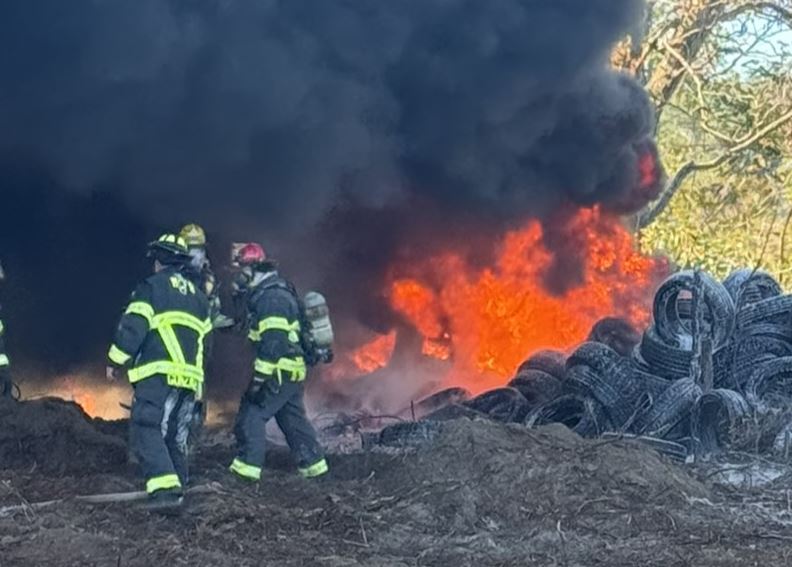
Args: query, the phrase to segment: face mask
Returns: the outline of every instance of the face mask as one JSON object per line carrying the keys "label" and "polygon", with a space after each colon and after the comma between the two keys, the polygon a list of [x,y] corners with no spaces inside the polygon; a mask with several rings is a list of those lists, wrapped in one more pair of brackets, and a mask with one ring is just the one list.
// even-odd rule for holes
{"label": "face mask", "polygon": [[192,248],[188,251],[191,257],[191,265],[195,268],[202,268],[206,263],[207,256],[206,254],[206,250],[202,248]]}
{"label": "face mask", "polygon": [[254,275],[252,269],[248,267],[244,267],[241,271],[237,272],[234,278],[233,285],[235,291],[239,293],[244,293],[249,290]]}

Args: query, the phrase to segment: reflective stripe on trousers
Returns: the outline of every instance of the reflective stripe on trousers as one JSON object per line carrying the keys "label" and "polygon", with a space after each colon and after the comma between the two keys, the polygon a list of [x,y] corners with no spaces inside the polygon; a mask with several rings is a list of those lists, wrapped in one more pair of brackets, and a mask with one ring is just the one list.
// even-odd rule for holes
{"label": "reflective stripe on trousers", "polygon": [[[193,394],[187,390],[168,387],[165,376],[156,376],[139,383],[135,387],[135,395],[132,407],[130,427],[130,437],[133,443],[134,452],[141,466],[144,477],[149,481],[174,474],[180,481],[181,485],[186,485],[189,479],[187,442],[194,403]],[[164,487],[155,482],[152,486]]]}
{"label": "reflective stripe on trousers", "polygon": [[255,364],[255,369],[256,373],[266,377],[273,377],[277,380],[279,384],[283,384],[285,378],[291,382],[303,382],[307,376],[307,368],[304,359],[300,357],[289,358],[284,356],[274,363],[261,359],[256,359]]}
{"label": "reflective stripe on trousers", "polygon": [[299,469],[300,474],[305,478],[315,478],[323,475],[327,473],[329,469],[326,459],[323,458],[319,461],[311,466]]}
{"label": "reflective stripe on trousers", "polygon": [[239,449],[236,458],[240,463],[259,468],[264,465],[267,442],[266,435],[266,423],[274,417],[286,440],[298,467],[319,476],[324,455],[315,430],[307,417],[303,401],[304,389],[302,383],[292,382],[284,382],[281,387],[255,402],[246,397],[241,402],[234,430]]}
{"label": "reflective stripe on trousers", "polygon": [[260,480],[262,473],[262,468],[257,466],[251,465],[244,462],[236,457],[229,468],[233,472],[245,479],[255,481]]}
{"label": "reflective stripe on trousers", "polygon": [[166,474],[148,479],[146,486],[146,490],[149,495],[157,491],[168,489],[181,488],[182,486],[177,474]]}

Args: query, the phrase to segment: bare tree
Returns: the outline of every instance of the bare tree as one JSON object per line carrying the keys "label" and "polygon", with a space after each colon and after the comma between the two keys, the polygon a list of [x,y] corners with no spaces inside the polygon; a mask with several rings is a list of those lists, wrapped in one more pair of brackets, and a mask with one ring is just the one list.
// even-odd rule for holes
{"label": "bare tree", "polygon": [[[697,172],[736,164],[750,154],[766,149],[767,141],[792,122],[792,60],[782,35],[792,33],[792,0],[650,0],[643,36],[628,38],[613,53],[613,64],[638,78],[645,86],[657,108],[658,128],[662,129],[667,122],[663,117],[670,109],[684,114],[690,127],[701,133],[699,146],[690,149],[689,156],[678,165],[658,199],[639,215],[637,226],[643,228],[655,221],[689,178]],[[736,77],[752,87],[736,93],[731,92]]]}

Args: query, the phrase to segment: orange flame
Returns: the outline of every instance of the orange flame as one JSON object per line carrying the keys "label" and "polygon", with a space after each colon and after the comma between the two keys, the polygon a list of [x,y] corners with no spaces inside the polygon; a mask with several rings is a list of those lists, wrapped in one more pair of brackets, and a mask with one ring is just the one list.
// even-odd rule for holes
{"label": "orange flame", "polygon": [[121,419],[129,416],[128,411],[119,404],[123,403],[128,404],[131,397],[131,391],[128,385],[121,381],[112,384],[102,381],[100,377],[88,371],[65,375],[38,389],[34,388],[30,391],[25,391],[26,397],[52,396],[75,402],[80,406],[87,415],[107,419]]}
{"label": "orange flame", "polygon": [[396,342],[396,332],[392,331],[391,333],[377,337],[370,342],[356,350],[351,356],[352,361],[357,369],[363,373],[370,373],[386,366],[393,354]]}
{"label": "orange flame", "polygon": [[655,157],[651,153],[647,152],[639,158],[638,164],[640,176],[640,188],[650,187],[657,182],[659,174]]}
{"label": "orange flame", "polygon": [[557,296],[549,292],[544,283],[557,258],[544,244],[542,227],[537,221],[505,234],[493,265],[482,269],[470,266],[462,252],[452,251],[393,268],[389,297],[392,308],[403,316],[425,339],[423,354],[441,359],[452,359],[451,369],[443,382],[477,391],[503,384],[529,355],[538,350],[548,348],[568,350],[585,340],[592,326],[603,317],[620,316],[641,327],[648,322],[650,300],[655,284],[666,271],[665,263],[636,253],[632,237],[616,218],[593,208],[579,211],[563,224],[564,247],[582,258],[584,268],[579,283]]}

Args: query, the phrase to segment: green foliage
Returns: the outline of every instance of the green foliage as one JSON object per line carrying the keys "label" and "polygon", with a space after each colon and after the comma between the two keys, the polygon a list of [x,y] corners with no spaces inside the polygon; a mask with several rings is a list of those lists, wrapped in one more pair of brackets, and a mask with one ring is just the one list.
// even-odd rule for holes
{"label": "green foliage", "polygon": [[[654,223],[641,231],[639,241],[644,251],[665,253],[680,267],[701,267],[721,277],[736,267],[760,267],[779,276],[788,287],[792,287],[792,227],[786,227],[792,204],[792,128],[788,124],[767,133],[714,168],[700,171],[687,178],[668,206]],[[670,176],[691,161],[700,164],[716,160],[730,149],[788,112],[792,103],[792,72],[787,47],[777,34],[783,23],[769,20],[761,14],[747,14],[737,21],[721,21],[697,59],[689,63],[696,77],[688,73],[670,100],[665,101],[658,125],[658,142],[663,162]],[[654,20],[654,26],[666,25],[668,16],[667,12]],[[664,4],[687,4],[689,0],[665,0]],[[647,61],[659,60],[663,53],[654,53]]]}

